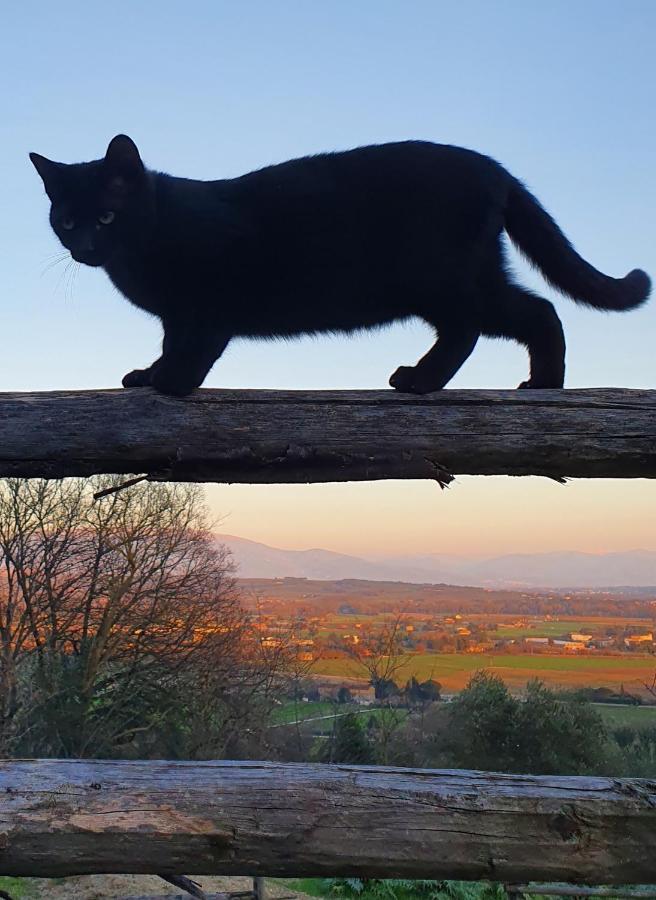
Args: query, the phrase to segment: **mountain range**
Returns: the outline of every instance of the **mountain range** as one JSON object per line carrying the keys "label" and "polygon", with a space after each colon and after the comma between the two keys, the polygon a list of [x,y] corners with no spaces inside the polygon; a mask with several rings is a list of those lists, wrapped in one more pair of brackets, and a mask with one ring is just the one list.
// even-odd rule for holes
{"label": "mountain range", "polygon": [[449,554],[400,555],[372,558],[347,555],[323,549],[291,550],[277,548],[233,535],[219,534],[216,539],[231,550],[238,569],[237,575],[244,578],[267,578],[298,577],[323,580],[354,579],[460,585],[516,589],[645,587],[656,585],[656,551],[639,550],[596,554],[572,551],[568,552],[529,553],[487,557],[468,557]]}

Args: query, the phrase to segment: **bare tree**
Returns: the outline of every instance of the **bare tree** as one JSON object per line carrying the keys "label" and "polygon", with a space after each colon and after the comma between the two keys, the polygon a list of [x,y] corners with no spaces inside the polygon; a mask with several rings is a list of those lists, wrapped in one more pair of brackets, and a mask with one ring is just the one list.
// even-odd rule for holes
{"label": "bare tree", "polygon": [[365,670],[376,693],[376,699],[385,699],[395,676],[404,664],[403,631],[403,612],[397,612],[392,619],[384,621],[380,626],[372,626],[361,630],[355,642],[341,641],[339,647]]}
{"label": "bare tree", "polygon": [[[143,484],[93,502],[92,491],[112,485],[113,478],[59,482],[10,480],[0,484],[0,728],[3,753],[27,731],[33,732],[42,752],[88,756],[101,747],[106,753],[152,727],[153,719],[145,712],[156,707],[160,716],[167,701],[180,704],[169,688],[182,674],[211,672],[214,685],[236,677],[249,626],[236,591],[230,557],[210,534],[200,488],[187,485]],[[22,715],[18,698],[21,673],[24,699]]]}
{"label": "bare tree", "polygon": [[21,481],[13,479],[3,482],[0,491],[0,561],[2,568],[0,584],[0,709],[2,717],[0,727],[0,747],[4,753],[15,736],[14,728],[18,705],[17,695],[19,666],[27,654],[34,654],[43,662],[44,653],[58,644],[70,621],[72,601],[80,580],[79,567],[72,564],[75,551],[80,545],[79,527],[82,508],[82,482]]}

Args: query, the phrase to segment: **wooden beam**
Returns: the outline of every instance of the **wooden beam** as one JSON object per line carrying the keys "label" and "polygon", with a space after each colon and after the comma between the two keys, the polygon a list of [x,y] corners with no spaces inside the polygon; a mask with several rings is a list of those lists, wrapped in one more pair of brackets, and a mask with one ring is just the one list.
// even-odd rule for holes
{"label": "wooden beam", "polygon": [[554,477],[656,477],[656,391],[611,389],[559,391],[442,391],[422,398],[389,391],[316,391],[200,390],[184,400],[167,398],[148,389],[0,394],[0,476],[53,477],[99,473],[152,473],[170,480],[267,483],[399,479],[436,479],[447,484],[452,474],[539,475]]}
{"label": "wooden beam", "polygon": [[95,873],[206,874],[272,876],[338,876],[485,879],[509,883],[542,880],[603,884],[656,883],[656,782],[592,777],[518,776],[469,772],[251,762],[41,761],[0,761],[0,875],[58,876]]}
{"label": "wooden beam", "polygon": [[656,889],[632,889],[612,887],[593,887],[569,884],[540,884],[530,883],[532,884],[504,885],[507,895],[515,897],[534,896],[559,896],[585,898],[590,897],[602,897],[617,898],[617,900],[654,900],[656,896]]}

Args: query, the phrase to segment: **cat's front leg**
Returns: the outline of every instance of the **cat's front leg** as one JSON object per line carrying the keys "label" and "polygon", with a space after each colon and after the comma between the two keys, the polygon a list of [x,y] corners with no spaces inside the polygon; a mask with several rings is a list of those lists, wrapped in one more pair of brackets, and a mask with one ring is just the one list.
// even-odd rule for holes
{"label": "cat's front leg", "polygon": [[150,385],[161,393],[180,397],[185,396],[201,385],[214,364],[224,351],[232,335],[217,330],[206,323],[195,322],[182,324],[178,327],[166,331],[163,354],[150,369]]}
{"label": "cat's front leg", "polygon": [[135,369],[125,375],[122,380],[122,386],[126,388],[151,386],[154,373],[159,366],[166,355],[171,352],[175,341],[174,338],[175,333],[183,326],[170,316],[162,320],[164,331],[162,346],[162,355],[148,367],[144,369]]}

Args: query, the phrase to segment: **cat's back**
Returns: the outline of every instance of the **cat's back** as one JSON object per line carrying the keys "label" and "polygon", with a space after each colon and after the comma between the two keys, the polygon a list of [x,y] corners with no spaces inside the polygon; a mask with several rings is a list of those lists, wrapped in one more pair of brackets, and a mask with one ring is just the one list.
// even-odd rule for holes
{"label": "cat's back", "polygon": [[279,189],[286,185],[314,180],[321,180],[327,183],[353,178],[375,181],[380,178],[388,179],[411,180],[421,175],[447,178],[464,173],[503,171],[500,165],[489,157],[466,148],[417,140],[368,145],[342,151],[326,152],[293,159],[259,169],[231,180],[234,187],[241,190],[270,188]]}

